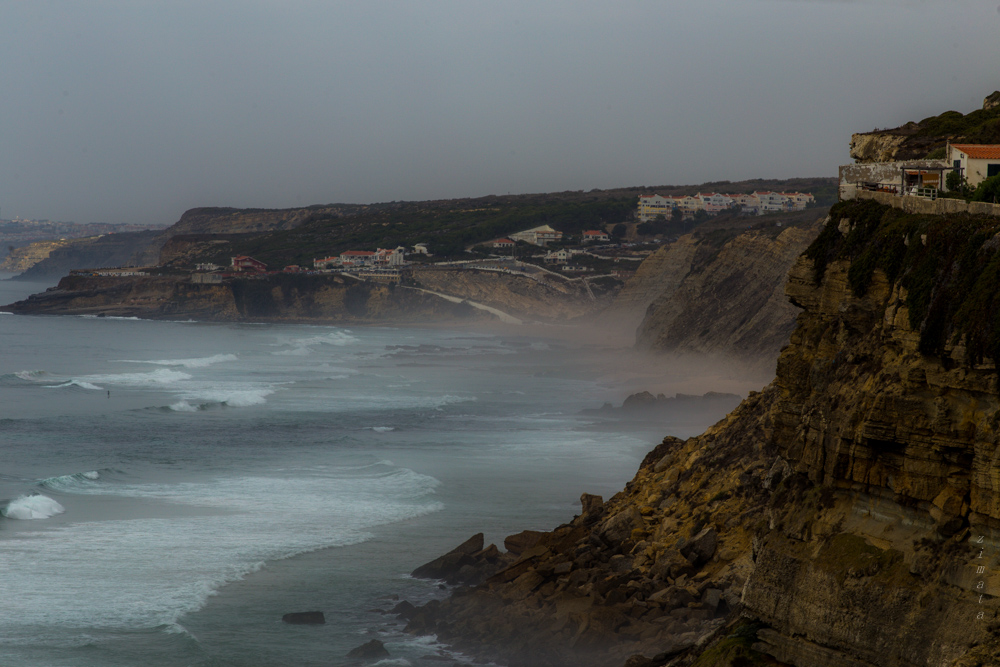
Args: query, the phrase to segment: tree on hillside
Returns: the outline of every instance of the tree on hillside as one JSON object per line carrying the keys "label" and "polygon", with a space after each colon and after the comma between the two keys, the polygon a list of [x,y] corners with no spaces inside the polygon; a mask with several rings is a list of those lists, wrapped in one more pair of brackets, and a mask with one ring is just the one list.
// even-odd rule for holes
{"label": "tree on hillside", "polygon": [[620,239],[625,237],[627,233],[627,226],[623,223],[618,223],[613,227],[611,232],[611,236],[616,239]]}

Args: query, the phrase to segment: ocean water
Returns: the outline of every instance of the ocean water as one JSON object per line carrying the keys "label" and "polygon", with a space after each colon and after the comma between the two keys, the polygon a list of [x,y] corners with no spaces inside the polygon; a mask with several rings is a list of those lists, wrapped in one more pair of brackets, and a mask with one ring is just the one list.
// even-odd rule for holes
{"label": "ocean water", "polygon": [[[1,666],[165,666],[338,665],[349,650],[375,637],[385,642],[395,666],[445,651],[430,638],[409,637],[385,611],[396,603],[392,595],[418,603],[445,594],[436,583],[412,579],[406,573],[482,530],[492,543],[522,529],[550,529],[577,514],[582,491],[611,496],[633,475],[642,457],[664,434],[695,435],[721,414],[676,424],[611,422],[580,412],[646,389],[742,391],[757,385],[722,374],[682,372],[560,337],[441,329],[371,328],[159,322],[115,318],[0,316],[0,657]],[[283,613],[321,609],[328,622],[320,627],[282,624]],[[46,285],[0,282],[0,302],[8,303]]]}

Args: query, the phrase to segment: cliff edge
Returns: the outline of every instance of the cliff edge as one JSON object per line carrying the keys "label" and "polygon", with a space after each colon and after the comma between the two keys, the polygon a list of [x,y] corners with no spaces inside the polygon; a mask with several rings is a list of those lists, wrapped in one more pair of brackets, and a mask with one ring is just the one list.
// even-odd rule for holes
{"label": "cliff edge", "polygon": [[868,200],[836,204],[821,234],[795,263],[786,286],[787,296],[803,310],[779,360],[776,379],[703,435],[684,441],[669,437],[646,457],[634,479],[608,501],[584,494],[581,514],[553,531],[541,533],[480,585],[456,590],[451,597],[407,614],[411,632],[431,632],[473,653],[496,656],[511,665],[792,665],[796,667],[965,667],[1000,664],[1000,478],[997,474],[999,401],[996,362],[1000,339],[1000,219],[965,216],[915,216]]}

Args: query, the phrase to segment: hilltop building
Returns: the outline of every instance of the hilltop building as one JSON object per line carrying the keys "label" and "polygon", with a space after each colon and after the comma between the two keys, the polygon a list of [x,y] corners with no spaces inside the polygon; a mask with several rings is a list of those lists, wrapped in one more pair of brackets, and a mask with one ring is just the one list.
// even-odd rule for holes
{"label": "hilltop building", "polygon": [[263,273],[267,271],[266,264],[248,256],[237,256],[231,258],[231,266],[234,271],[240,272]]}
{"label": "hilltop building", "polygon": [[543,225],[538,227],[512,234],[509,238],[515,241],[523,241],[535,245],[544,246],[551,242],[559,242],[562,238],[562,232],[556,230],[548,225]]}
{"label": "hilltop building", "polygon": [[947,148],[947,161],[966,178],[969,185],[973,187],[977,186],[985,179],[993,176],[1000,175],[1000,145],[994,144],[949,144]]}
{"label": "hilltop building", "polygon": [[685,217],[689,217],[702,210],[710,214],[717,214],[738,206],[743,213],[756,215],[773,212],[803,210],[811,203],[815,201],[813,196],[807,193],[758,191],[750,194],[699,193],[695,195],[679,196],[640,195],[638,204],[637,217],[642,223],[652,220],[659,216],[670,218],[675,210],[679,210]]}
{"label": "hilltop building", "polygon": [[595,242],[606,242],[610,241],[610,237],[608,233],[604,231],[594,230],[585,230],[582,235],[582,240],[584,243]]}

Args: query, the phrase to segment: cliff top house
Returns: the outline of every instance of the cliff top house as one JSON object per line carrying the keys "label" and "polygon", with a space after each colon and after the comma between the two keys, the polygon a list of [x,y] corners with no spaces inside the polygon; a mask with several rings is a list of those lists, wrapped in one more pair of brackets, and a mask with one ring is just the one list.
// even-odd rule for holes
{"label": "cliff top house", "polygon": [[1000,144],[951,144],[947,145],[947,159],[953,169],[958,170],[966,177],[968,184],[974,187],[978,185],[987,178],[1000,174]]}
{"label": "cliff top house", "polygon": [[267,268],[265,264],[249,256],[237,256],[231,258],[231,266],[234,271],[256,272],[259,273],[266,272]]}

